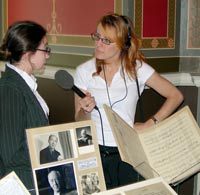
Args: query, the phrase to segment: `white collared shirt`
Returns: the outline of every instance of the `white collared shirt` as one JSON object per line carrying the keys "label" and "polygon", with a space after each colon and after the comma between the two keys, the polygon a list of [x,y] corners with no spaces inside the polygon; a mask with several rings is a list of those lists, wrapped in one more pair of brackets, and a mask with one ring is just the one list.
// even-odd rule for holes
{"label": "white collared shirt", "polygon": [[[86,62],[85,62],[77,67],[74,77],[74,84],[81,89],[88,91],[95,99],[96,105],[99,109],[99,113],[94,109],[91,113],[91,118],[95,123],[97,134],[99,144],[103,145],[103,137],[105,140],[105,146],[117,146],[110,125],[103,107],[103,104],[106,104],[111,107],[114,111],[118,113],[120,117],[128,123],[133,128],[134,122],[136,109],[138,98],[137,85],[135,80],[130,78],[124,70],[125,80],[122,75],[122,71],[121,66],[113,77],[112,81],[109,87],[105,85],[107,85],[105,80],[99,76],[93,76],[94,71],[96,73],[95,58],[93,58]],[[143,92],[147,79],[153,74],[154,70],[152,67],[144,62],[143,61],[141,65],[139,61],[136,61],[137,65],[136,65],[138,81],[139,83],[140,94]],[[103,122],[103,128],[102,125],[102,120]]]}
{"label": "white collared shirt", "polygon": [[24,71],[9,63],[5,64],[10,68],[17,72],[25,81],[30,88],[31,90],[34,94],[41,106],[47,118],[48,118],[49,113],[49,109],[46,103],[42,97],[40,95],[37,90],[37,86],[36,79],[32,74],[31,76]]}

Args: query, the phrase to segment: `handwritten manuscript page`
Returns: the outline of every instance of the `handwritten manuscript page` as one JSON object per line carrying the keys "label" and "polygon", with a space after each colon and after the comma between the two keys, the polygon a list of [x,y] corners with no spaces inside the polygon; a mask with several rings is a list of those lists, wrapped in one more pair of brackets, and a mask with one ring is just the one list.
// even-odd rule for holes
{"label": "handwritten manuscript page", "polygon": [[162,177],[158,177],[156,178],[150,179],[132,184],[121,187],[116,188],[111,190],[109,190],[102,192],[98,193],[98,195],[177,195],[177,193],[164,181]]}
{"label": "handwritten manuscript page", "polygon": [[104,105],[104,109],[108,118],[111,127],[114,135],[122,160],[132,165],[143,177],[147,179],[152,178],[159,176],[149,165],[151,163],[149,163],[145,153],[144,150],[143,146],[139,137],[138,133],[130,126],[115,112],[109,107],[106,105]]}
{"label": "handwritten manuscript page", "polygon": [[185,107],[173,115],[159,124],[154,126],[154,127],[138,134],[140,138],[151,167],[157,171],[161,176],[163,176],[168,183],[172,183],[176,182],[197,172],[200,168],[200,130],[189,109],[189,107]]}
{"label": "handwritten manuscript page", "polygon": [[114,134],[122,159],[132,165],[143,177],[147,179],[155,177],[159,175],[163,177],[168,182],[166,183],[175,184],[183,180],[200,170],[200,130],[188,106],[186,106],[171,116],[169,118],[150,128],[142,131],[137,132],[126,123],[119,115],[106,105],[103,105]]}

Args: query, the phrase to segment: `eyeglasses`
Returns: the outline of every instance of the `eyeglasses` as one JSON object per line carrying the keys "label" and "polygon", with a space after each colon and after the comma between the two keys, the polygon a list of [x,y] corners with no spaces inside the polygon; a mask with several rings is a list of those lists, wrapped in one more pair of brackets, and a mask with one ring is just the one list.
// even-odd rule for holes
{"label": "eyeglasses", "polygon": [[101,39],[100,34],[96,33],[91,33],[91,37],[93,41],[97,41],[101,40],[102,42],[103,43],[107,45],[110,45],[111,43],[115,43],[106,38],[102,38]]}
{"label": "eyeglasses", "polygon": [[41,49],[37,48],[36,50],[37,50],[47,53],[49,56],[51,52],[51,48],[50,47],[46,47],[46,49]]}

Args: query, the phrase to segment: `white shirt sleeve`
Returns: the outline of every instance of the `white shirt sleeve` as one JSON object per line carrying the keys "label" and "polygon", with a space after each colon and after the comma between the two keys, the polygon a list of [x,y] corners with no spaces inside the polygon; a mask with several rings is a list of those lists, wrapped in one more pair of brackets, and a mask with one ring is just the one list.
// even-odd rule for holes
{"label": "white shirt sleeve", "polygon": [[141,65],[139,61],[137,61],[137,68],[138,66],[137,70],[137,74],[139,82],[144,84],[144,86],[146,82],[151,76],[155,71],[155,69],[146,63],[144,61]]}
{"label": "white shirt sleeve", "polygon": [[82,89],[87,90],[88,85],[91,79],[92,79],[92,75],[95,71],[95,63],[94,58],[78,66],[76,69],[74,77],[74,84],[78,87]]}

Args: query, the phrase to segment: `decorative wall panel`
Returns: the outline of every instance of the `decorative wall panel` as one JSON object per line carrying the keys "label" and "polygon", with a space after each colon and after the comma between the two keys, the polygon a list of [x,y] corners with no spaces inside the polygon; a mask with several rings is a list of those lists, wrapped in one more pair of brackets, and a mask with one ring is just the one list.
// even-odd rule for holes
{"label": "decorative wall panel", "polygon": [[189,0],[188,2],[189,6],[188,13],[188,34],[187,41],[188,39],[187,46],[190,49],[200,49],[200,0]]}
{"label": "decorative wall panel", "polygon": [[175,47],[174,42],[175,44],[175,23],[176,15],[175,10],[176,6],[176,0],[150,0],[152,1],[146,0],[135,0],[135,11],[134,18],[135,30],[138,37],[140,38],[143,50],[144,49],[174,49]]}
{"label": "decorative wall panel", "polygon": [[38,22],[48,29],[50,36],[50,44],[56,45],[87,46],[92,46],[93,44],[90,38],[90,33],[94,31],[98,18],[108,12],[113,12],[122,13],[122,0],[84,0],[36,0],[32,1],[22,0],[5,0],[3,8],[5,10],[4,15],[5,26],[4,27],[4,32],[10,24],[17,20],[33,20]]}

